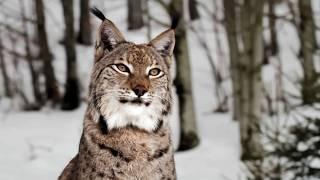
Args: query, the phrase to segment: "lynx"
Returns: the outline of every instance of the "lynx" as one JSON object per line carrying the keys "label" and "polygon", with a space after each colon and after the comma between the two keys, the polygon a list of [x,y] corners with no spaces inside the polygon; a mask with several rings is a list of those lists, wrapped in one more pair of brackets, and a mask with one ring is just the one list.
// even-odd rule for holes
{"label": "lynx", "polygon": [[67,165],[60,176],[59,180],[115,179],[120,180],[158,180],[162,179],[175,180],[176,176],[173,153],[173,148],[170,137],[170,130],[167,118],[171,108],[171,78],[169,72],[175,41],[174,28],[168,29],[146,44],[136,44],[126,41],[115,25],[102,14],[98,9],[94,8],[91,12],[102,21],[97,36],[95,54],[95,60],[89,88],[89,103],[85,115],[83,126],[83,132],[80,141],[79,152]]}

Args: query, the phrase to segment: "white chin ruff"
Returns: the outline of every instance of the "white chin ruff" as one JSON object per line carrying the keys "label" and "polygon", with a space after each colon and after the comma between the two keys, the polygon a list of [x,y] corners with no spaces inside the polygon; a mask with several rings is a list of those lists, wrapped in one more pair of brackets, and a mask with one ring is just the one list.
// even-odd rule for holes
{"label": "white chin ruff", "polygon": [[107,125],[109,130],[118,128],[122,128],[127,126],[132,125],[138,128],[143,129],[149,132],[150,132],[156,129],[158,124],[158,119],[152,107],[148,106],[148,107],[143,104],[129,104],[131,103],[124,104],[114,103],[112,107],[110,108],[111,107],[106,108],[106,112],[103,113],[103,115],[106,120]]}

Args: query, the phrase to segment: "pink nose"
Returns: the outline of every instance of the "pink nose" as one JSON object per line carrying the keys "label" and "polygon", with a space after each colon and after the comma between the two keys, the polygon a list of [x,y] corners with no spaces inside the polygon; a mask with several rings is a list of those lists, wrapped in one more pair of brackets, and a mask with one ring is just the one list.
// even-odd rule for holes
{"label": "pink nose", "polygon": [[139,97],[143,96],[147,91],[147,90],[144,86],[140,85],[138,85],[134,87],[133,90],[135,94]]}

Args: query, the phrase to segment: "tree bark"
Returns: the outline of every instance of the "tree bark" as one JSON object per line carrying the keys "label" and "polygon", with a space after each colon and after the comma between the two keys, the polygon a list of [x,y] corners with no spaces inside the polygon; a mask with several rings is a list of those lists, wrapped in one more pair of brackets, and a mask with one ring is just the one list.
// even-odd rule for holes
{"label": "tree bark", "polygon": [[89,0],[80,0],[80,22],[78,38],[77,39],[78,43],[85,45],[90,45],[92,44],[91,29],[90,17],[89,8]]}
{"label": "tree bark", "polygon": [[34,108],[39,109],[42,104],[44,103],[43,96],[40,90],[39,75],[39,74],[35,69],[33,63],[33,58],[31,52],[30,45],[30,41],[27,24],[26,18],[27,19],[25,11],[24,4],[22,0],[20,0],[20,6],[23,30],[25,32],[23,36],[24,42],[25,47],[24,47],[26,55],[26,60],[27,60],[31,76],[33,92],[34,97],[35,101]]}
{"label": "tree bark", "polygon": [[197,7],[197,1],[195,0],[188,0],[188,4],[190,19],[193,20],[199,19],[200,17]]}
{"label": "tree bark", "polygon": [[270,54],[274,56],[278,54],[278,45],[277,40],[276,23],[276,15],[274,11],[274,5],[275,7],[276,0],[270,0],[268,1],[269,5],[269,19],[270,37]]}
{"label": "tree bark", "polygon": [[188,46],[186,33],[185,23],[183,19],[183,0],[172,0],[169,6],[169,13],[172,18],[178,14],[182,15],[181,16],[181,20],[176,29],[176,42],[175,47],[174,54],[176,61],[177,72],[175,81],[174,81],[177,91],[179,102],[179,110],[181,130],[180,133],[180,142],[178,150],[187,150],[192,148],[198,145],[200,140],[199,140],[196,123],[196,117],[194,109],[194,103],[192,95],[191,69],[190,65],[190,61],[188,51]]}
{"label": "tree bark", "polygon": [[8,75],[6,66],[4,58],[5,58],[3,52],[3,47],[1,33],[0,35],[0,65],[3,81],[4,85],[3,83],[4,88],[5,96],[9,98],[13,95],[11,86],[9,77]]}
{"label": "tree bark", "polygon": [[226,22],[226,28],[228,43],[229,48],[230,70],[232,83],[233,101],[233,119],[235,120],[239,120],[240,116],[240,109],[241,105],[240,102],[241,90],[240,86],[241,78],[241,74],[238,69],[239,65],[238,58],[239,60],[239,50],[237,37],[236,12],[235,0],[224,0],[224,10]]}
{"label": "tree bark", "polygon": [[262,159],[262,150],[260,138],[261,138],[260,128],[261,112],[262,87],[261,74],[261,70],[263,58],[263,39],[262,32],[263,28],[262,24],[263,12],[263,2],[254,0],[245,0],[240,10],[241,25],[240,26],[240,37],[243,45],[243,49],[240,53],[240,64],[237,71],[241,73],[241,80],[240,85],[241,89],[240,104],[241,104],[239,121],[240,123],[240,131],[242,151],[241,158],[244,160]]}
{"label": "tree bark", "polygon": [[72,110],[78,107],[80,103],[79,87],[78,80],[77,72],[76,55],[74,32],[74,21],[73,4],[73,0],[61,0],[62,4],[65,24],[65,41],[64,45],[65,45],[67,67],[66,82],[65,89],[65,93],[63,98],[62,107],[63,110]]}
{"label": "tree bark", "polygon": [[299,28],[298,32],[299,32],[301,48],[302,56],[302,63],[304,75],[302,86],[302,98],[304,104],[311,104],[317,100],[316,95],[318,90],[314,87],[317,80],[316,73],[314,66],[314,61],[313,56],[316,49],[315,26],[313,17],[313,13],[310,0],[299,0],[298,3],[300,14],[300,21]]}
{"label": "tree bark", "polygon": [[43,1],[41,0],[34,0],[36,12],[37,20],[37,32],[41,59],[43,60],[44,66],[43,73],[44,71],[45,78],[46,98],[54,102],[54,104],[58,103],[60,100],[60,95],[58,87],[58,84],[55,76],[54,69],[52,63],[52,55],[49,48],[45,23],[45,18]]}
{"label": "tree bark", "polygon": [[129,0],[127,1],[128,11],[128,28],[129,30],[133,30],[138,29],[144,26],[143,16],[142,5],[142,0]]}

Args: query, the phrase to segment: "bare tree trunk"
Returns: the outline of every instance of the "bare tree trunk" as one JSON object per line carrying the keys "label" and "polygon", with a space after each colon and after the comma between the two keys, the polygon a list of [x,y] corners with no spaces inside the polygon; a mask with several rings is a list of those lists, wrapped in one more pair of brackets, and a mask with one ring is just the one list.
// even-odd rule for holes
{"label": "bare tree trunk", "polygon": [[241,90],[240,86],[241,78],[241,74],[238,69],[239,65],[238,58],[239,60],[239,50],[237,37],[236,12],[235,0],[224,0],[224,8],[226,23],[226,29],[229,48],[230,70],[232,83],[233,99],[233,119],[235,120],[239,120],[240,116],[240,110],[241,106],[240,102]]}
{"label": "bare tree trunk", "polygon": [[77,72],[76,55],[75,43],[74,32],[74,23],[73,4],[73,0],[61,0],[63,9],[65,25],[65,47],[67,63],[67,74],[66,79],[65,92],[62,105],[62,109],[65,110],[72,110],[78,107],[80,103],[79,87],[78,80]]}
{"label": "bare tree trunk", "polygon": [[45,23],[44,7],[43,2],[42,0],[34,0],[36,12],[37,20],[37,29],[38,37],[40,52],[40,56],[44,63],[44,70],[43,70],[45,77],[46,98],[53,101],[56,105],[60,100],[60,95],[58,87],[58,84],[55,76],[54,69],[52,63],[52,55],[49,49],[49,45],[48,44],[46,28]]}
{"label": "bare tree trunk", "polygon": [[188,0],[188,4],[190,19],[193,20],[199,19],[200,17],[197,7],[197,1],[195,0]]}
{"label": "bare tree trunk", "polygon": [[299,30],[298,30],[300,38],[301,45],[302,59],[303,57],[302,63],[303,67],[304,75],[302,90],[302,96],[304,104],[310,104],[316,101],[316,95],[318,90],[314,87],[317,80],[316,73],[314,67],[314,61],[313,56],[316,49],[315,32],[315,26],[313,16],[313,12],[311,6],[311,0],[298,0],[298,4],[300,12],[300,19]]}
{"label": "bare tree trunk", "polygon": [[188,51],[188,46],[186,32],[185,23],[183,19],[183,0],[172,0],[169,6],[169,14],[173,17],[180,13],[182,19],[176,29],[176,43],[175,47],[174,54],[176,61],[177,73],[176,78],[174,82],[176,86],[179,100],[179,110],[181,130],[180,138],[180,142],[178,150],[187,150],[192,148],[198,145],[200,140],[199,139],[197,131],[195,111],[193,106],[194,104],[192,94],[191,69],[190,65],[190,61]]}
{"label": "bare tree trunk", "polygon": [[89,0],[80,0],[80,24],[78,37],[77,39],[78,43],[85,45],[90,45],[92,44],[91,29],[90,17],[89,8]]}
{"label": "bare tree trunk", "polygon": [[277,40],[276,23],[276,15],[274,11],[276,0],[270,0],[268,1],[269,5],[269,18],[270,38],[270,54],[274,56],[278,54],[278,45]]}
{"label": "bare tree trunk", "polygon": [[12,93],[11,84],[10,86],[10,81],[7,71],[5,62],[4,57],[5,59],[3,52],[2,36],[2,34],[0,34],[0,66],[4,85],[5,95],[5,96],[11,98],[13,94]]}
{"label": "bare tree trunk", "polygon": [[127,0],[128,12],[128,28],[129,30],[133,30],[138,29],[144,26],[143,16],[142,5],[142,0]]}
{"label": "bare tree trunk", "polygon": [[[225,70],[225,66],[226,62],[221,60],[224,59],[224,53],[222,49],[223,45],[222,46],[221,41],[219,33],[219,24],[215,22],[213,24],[213,31],[215,38],[215,47],[217,47],[217,53],[216,51],[217,57],[217,59],[221,59],[217,64],[218,68],[216,68],[216,73],[218,78],[216,80],[216,84],[215,84],[217,92],[216,93],[218,98],[217,99],[218,105],[216,109],[215,108],[215,112],[227,112],[228,110],[228,96],[224,88],[223,87],[223,71]],[[219,12],[219,5],[216,0],[213,3],[213,11],[215,12],[212,16],[214,21],[214,17],[217,17]]]}
{"label": "bare tree trunk", "polygon": [[30,71],[32,83],[33,92],[35,100],[35,103],[34,108],[38,109],[44,103],[42,94],[40,90],[39,78],[39,74],[35,69],[33,63],[33,59],[30,48],[30,43],[28,30],[27,23],[26,19],[27,19],[25,11],[24,4],[22,0],[20,0],[20,6],[23,30],[25,32],[23,37],[24,39],[25,50],[26,56],[26,60],[27,60]]}
{"label": "bare tree trunk", "polygon": [[261,79],[261,71],[263,56],[263,41],[262,32],[263,28],[262,24],[263,12],[263,2],[254,0],[245,0],[240,12],[241,22],[241,38],[243,46],[243,49],[240,53],[240,64],[238,72],[241,72],[241,90],[240,103],[241,105],[239,123],[240,121],[240,130],[242,153],[241,158],[244,160],[261,159],[262,155],[262,150],[260,138],[261,103],[263,89]]}

